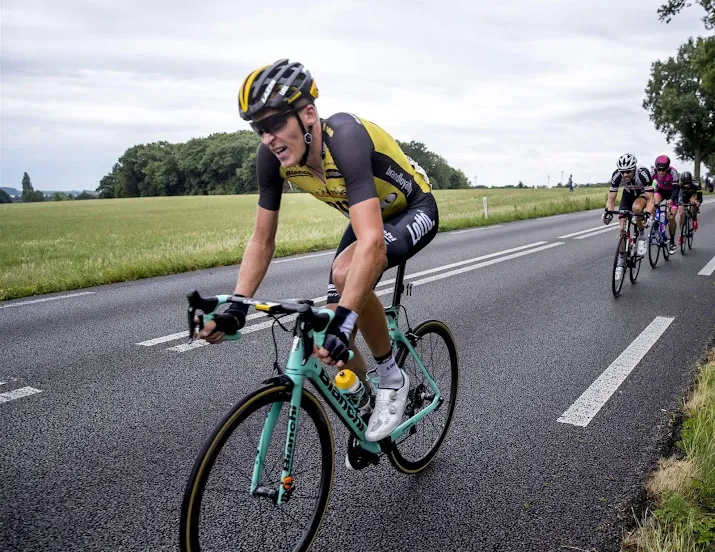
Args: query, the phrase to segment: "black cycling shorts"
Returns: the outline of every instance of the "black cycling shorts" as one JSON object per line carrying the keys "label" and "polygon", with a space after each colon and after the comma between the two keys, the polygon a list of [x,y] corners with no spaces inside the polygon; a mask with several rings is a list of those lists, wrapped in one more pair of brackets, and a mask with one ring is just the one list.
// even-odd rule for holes
{"label": "black cycling shorts", "polygon": [[[649,197],[645,191],[646,190],[638,191],[624,190],[621,198],[619,206],[619,210],[626,210],[633,211],[632,207],[635,200],[641,198],[645,199],[647,201]],[[626,215],[619,215],[619,218],[626,218]]]}
{"label": "black cycling shorts", "polygon": [[[430,243],[438,231],[439,219],[437,205],[434,197],[430,192],[403,211],[390,218],[383,221],[384,231],[384,240],[386,245],[388,264],[386,270],[395,267],[409,259]],[[351,224],[348,224],[336,252],[335,259],[339,256],[341,252],[357,240]],[[331,267],[328,287],[327,304],[339,303],[340,297],[333,282],[332,265]],[[379,283],[379,277],[375,284]]]}

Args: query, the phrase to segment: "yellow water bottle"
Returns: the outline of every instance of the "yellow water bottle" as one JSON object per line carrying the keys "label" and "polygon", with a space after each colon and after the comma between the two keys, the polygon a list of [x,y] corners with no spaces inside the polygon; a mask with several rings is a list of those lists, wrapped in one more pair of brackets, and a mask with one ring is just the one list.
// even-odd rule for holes
{"label": "yellow water bottle", "polygon": [[336,375],[335,382],[336,386],[352,405],[359,411],[360,415],[364,414],[367,406],[369,406],[369,397],[365,390],[364,384],[359,379],[355,373],[348,369],[343,369]]}

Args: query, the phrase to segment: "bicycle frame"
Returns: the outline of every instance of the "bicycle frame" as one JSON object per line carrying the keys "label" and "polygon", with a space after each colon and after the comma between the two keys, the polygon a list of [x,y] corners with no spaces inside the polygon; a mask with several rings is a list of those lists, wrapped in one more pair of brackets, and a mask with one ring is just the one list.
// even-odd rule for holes
{"label": "bicycle frame", "polygon": [[[381,443],[365,441],[366,423],[362,420],[355,408],[337,388],[322,364],[313,356],[302,366],[305,344],[299,336],[295,335],[285,371],[285,376],[292,382],[292,386],[281,480],[276,503],[281,505],[292,487],[292,475],[293,457],[300,419],[300,406],[306,378],[310,381],[346,426],[359,441],[359,446],[375,455],[382,451]],[[427,371],[421,359],[408,338],[400,329],[398,323],[398,304],[385,309],[390,337],[393,345],[402,344],[416,362],[435,394],[431,403],[396,428],[390,435],[390,440],[395,441],[421,419],[437,407],[441,396],[438,387]],[[274,403],[266,419],[259,442],[251,483],[250,491],[253,495],[259,485],[268,447],[279,415],[284,403]],[[314,334],[316,344],[322,345],[325,331]],[[334,313],[327,309],[320,312]],[[399,303],[399,297],[396,290],[396,295]]]}

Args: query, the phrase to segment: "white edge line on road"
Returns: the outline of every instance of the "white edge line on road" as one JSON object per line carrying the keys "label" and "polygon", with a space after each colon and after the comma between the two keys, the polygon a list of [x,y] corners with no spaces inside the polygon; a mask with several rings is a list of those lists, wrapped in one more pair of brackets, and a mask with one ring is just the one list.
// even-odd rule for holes
{"label": "white edge line on road", "polygon": [[470,265],[466,267],[440,274],[413,282],[413,285],[420,285],[456,275],[501,262],[522,256],[559,246],[564,244],[564,242],[556,242],[531,249],[484,262],[476,264]]}
{"label": "white edge line on road", "polygon": [[583,230],[565,235],[561,236],[558,236],[558,239],[564,239],[583,234],[604,228],[603,227],[603,225],[600,226]]}
{"label": "white edge line on road", "polygon": [[698,274],[699,275],[708,276],[712,275],[715,270],[715,257],[712,258]]}
{"label": "white edge line on road", "polygon": [[306,255],[298,257],[294,257],[290,258],[273,260],[271,264],[275,264],[301,260],[306,259],[334,254],[335,254],[335,251],[330,251],[326,252],[319,253]]}
{"label": "white edge line on road", "polygon": [[586,427],[641,360],[674,320],[674,318],[658,316],[639,335],[567,410],[558,418],[558,422],[582,427]]}
{"label": "white edge line on road", "polygon": [[77,293],[60,296],[39,299],[26,301],[4,305],[0,305],[0,309],[15,307],[38,303],[70,298],[92,294],[97,292],[80,292]]}
{"label": "white edge line on road", "polygon": [[[465,260],[411,274],[405,276],[405,281],[436,272],[441,271],[505,254],[514,252],[541,245],[548,242],[541,241],[534,243]],[[183,338],[188,338],[188,330],[183,331],[164,336],[155,338],[135,344],[148,347],[167,342]],[[383,281],[377,284],[376,288],[394,284],[395,278]],[[263,313],[254,313],[246,317],[247,321],[267,316]],[[327,296],[323,296],[312,299],[315,304],[321,303],[327,300]],[[375,292],[378,296],[386,294]]]}
{"label": "white edge line on road", "polygon": [[24,387],[10,392],[0,393],[0,404],[24,397],[34,394],[43,392],[41,390],[30,387]]}
{"label": "white edge line on road", "polygon": [[574,240],[579,240],[587,238],[601,234],[616,229],[620,228],[617,224],[613,226],[607,227],[591,233],[575,237]]}
{"label": "white edge line on road", "polygon": [[495,225],[486,226],[480,227],[454,231],[448,233],[454,235],[458,234],[477,231],[481,230],[485,230],[500,227],[500,223]]}

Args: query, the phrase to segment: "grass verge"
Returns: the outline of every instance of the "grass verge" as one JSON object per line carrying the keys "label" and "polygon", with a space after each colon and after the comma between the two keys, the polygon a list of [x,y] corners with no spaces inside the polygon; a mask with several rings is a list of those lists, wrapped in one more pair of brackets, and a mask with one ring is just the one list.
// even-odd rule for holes
{"label": "grass verge", "polygon": [[646,485],[647,496],[654,507],[646,511],[645,517],[637,522],[637,528],[625,537],[621,548],[622,552],[715,552],[715,349],[712,349],[708,359],[698,376],[692,396],[685,404],[683,410],[684,419],[681,436],[677,444],[678,457],[662,459]]}

